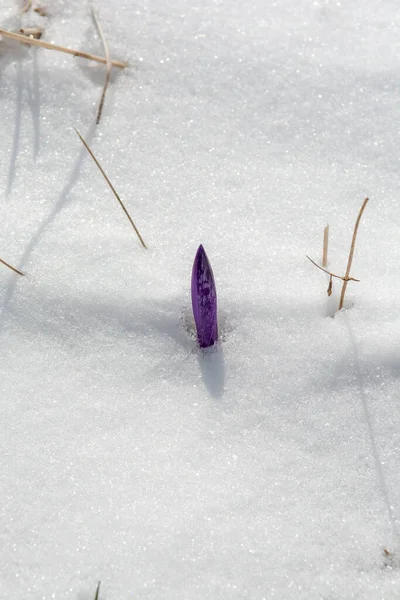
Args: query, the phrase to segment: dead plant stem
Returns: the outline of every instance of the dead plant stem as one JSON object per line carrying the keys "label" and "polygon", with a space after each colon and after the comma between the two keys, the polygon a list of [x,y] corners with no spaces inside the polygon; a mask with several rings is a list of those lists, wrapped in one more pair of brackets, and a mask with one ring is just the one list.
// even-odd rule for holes
{"label": "dead plant stem", "polygon": [[[48,43],[40,39],[36,39],[2,29],[0,29],[0,35],[12,39],[16,40],[24,44],[39,46],[47,49],[61,52],[90,60],[104,64],[107,64],[107,59],[102,57],[81,51],[72,49],[62,46]],[[127,63],[116,60],[110,60],[112,65],[122,69],[128,66]]]}
{"label": "dead plant stem", "polygon": [[103,45],[106,61],[106,73],[103,87],[99,105],[96,120],[96,124],[99,124],[100,121],[106,93],[110,78],[112,66],[110,56],[108,45],[106,40],[104,34],[101,24],[98,19],[94,9],[92,9],[92,16],[94,21]]}
{"label": "dead plant stem", "polygon": [[22,276],[26,275],[25,274],[14,267],[12,266],[8,263],[2,259],[0,257],[0,262],[16,273]]}
{"label": "dead plant stem", "polygon": [[348,282],[351,278],[349,276],[352,264],[354,253],[359,224],[363,213],[366,206],[369,200],[366,197],[360,209],[356,222],[354,229],[350,250],[348,260],[345,276],[343,280],[343,284],[341,292],[340,300],[339,305],[339,310],[343,309],[344,300]]}
{"label": "dead plant stem", "polygon": [[329,275],[330,277],[334,277],[342,280],[343,281],[352,281],[359,282],[359,280],[355,278],[351,277],[341,276],[335,274],[323,268],[314,261],[307,255],[305,256],[318,268]]}
{"label": "dead plant stem", "polygon": [[128,212],[124,204],[120,198],[114,187],[101,166],[94,154],[84,139],[77,129],[74,129],[84,145],[105,179],[112,191],[124,212],[130,222],[140,241],[143,248],[148,249],[140,233]]}

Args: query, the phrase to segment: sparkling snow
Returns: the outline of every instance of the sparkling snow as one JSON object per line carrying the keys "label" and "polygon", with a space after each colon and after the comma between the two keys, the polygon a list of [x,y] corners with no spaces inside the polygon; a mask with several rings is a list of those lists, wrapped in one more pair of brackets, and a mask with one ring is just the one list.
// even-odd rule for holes
{"label": "sparkling snow", "polygon": [[[43,49],[27,48],[5,39],[0,42],[0,180],[1,216],[0,257],[28,273],[22,279],[0,264],[0,517],[0,597],[9,600],[93,600],[98,579],[102,581],[100,600],[351,600],[398,600],[400,596],[400,271],[399,59],[400,55],[400,15],[397,2],[283,0],[243,2],[232,0],[96,0],[95,7],[114,58],[130,61],[130,69],[114,71],[100,126],[93,125],[104,77],[104,66]],[[2,0],[0,28],[42,25],[46,41],[103,54],[87,4],[73,0],[33,3],[48,7],[48,17],[20,13],[21,1]],[[193,260],[200,242],[206,247],[217,285],[221,341],[216,350],[199,352],[191,333],[190,277]],[[360,225],[352,272],[361,283],[349,283],[345,310],[334,316],[341,285],[327,298],[328,278],[305,258],[321,259],[323,226],[330,224],[329,267],[343,275],[355,220],[365,195],[371,197]],[[72,128],[83,133],[127,206],[150,249],[143,250],[122,211]]]}

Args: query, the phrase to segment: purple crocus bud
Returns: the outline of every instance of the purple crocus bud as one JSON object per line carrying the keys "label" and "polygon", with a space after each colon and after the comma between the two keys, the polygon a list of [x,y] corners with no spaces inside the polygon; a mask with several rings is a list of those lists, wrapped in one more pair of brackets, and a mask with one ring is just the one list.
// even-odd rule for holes
{"label": "purple crocus bud", "polygon": [[202,245],[200,245],[196,254],[192,271],[191,290],[193,313],[197,331],[198,343],[201,348],[206,348],[213,345],[218,340],[217,307],[217,296],[213,273],[212,269],[205,251]]}

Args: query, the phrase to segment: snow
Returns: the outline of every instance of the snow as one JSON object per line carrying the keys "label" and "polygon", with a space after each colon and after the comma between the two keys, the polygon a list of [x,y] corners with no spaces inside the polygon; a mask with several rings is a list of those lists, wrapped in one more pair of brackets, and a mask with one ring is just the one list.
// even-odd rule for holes
{"label": "snow", "polygon": [[[232,0],[147,0],[97,1],[95,7],[114,58],[128,60],[130,68],[114,74],[99,127],[93,126],[105,68],[53,51],[23,48],[7,39],[0,42],[1,149],[0,158],[1,232],[0,257],[28,273],[23,279],[0,265],[0,462],[0,597],[8,598],[91,600],[101,579],[101,600],[160,599],[394,600],[400,597],[399,551],[400,488],[399,341],[399,166],[398,157],[400,17],[395,1],[338,3],[330,0],[237,3]],[[22,16],[15,0],[3,0],[0,28],[11,29],[41,24],[47,41],[102,54],[87,4],[74,0],[49,3],[47,18],[31,13]],[[191,268],[199,243],[205,246],[217,284],[221,341],[216,350],[200,352],[193,339],[190,294]],[[321,259],[323,226],[330,224],[329,268],[344,274],[355,219],[365,196],[370,198],[360,225],[352,271],[361,283],[349,282],[345,310],[335,315],[341,286],[335,281],[333,297],[326,297],[328,278],[305,258]],[[84,135],[130,211],[149,248],[145,251],[72,127]]]}

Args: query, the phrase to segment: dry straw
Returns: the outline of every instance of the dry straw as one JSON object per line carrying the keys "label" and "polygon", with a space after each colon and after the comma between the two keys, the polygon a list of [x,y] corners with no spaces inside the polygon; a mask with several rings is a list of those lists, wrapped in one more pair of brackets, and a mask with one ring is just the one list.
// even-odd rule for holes
{"label": "dry straw", "polygon": [[106,74],[99,105],[96,120],[96,124],[99,124],[101,117],[103,107],[106,93],[110,78],[112,66],[108,45],[105,38],[102,27],[98,19],[94,9],[92,9],[92,16],[94,21],[103,45],[105,54],[106,64]]}
{"label": "dry straw", "polygon": [[124,204],[116,191],[114,187],[101,166],[91,149],[77,129],[74,129],[92,158],[106,181],[112,191],[132,226],[138,237],[140,241],[143,248],[148,249],[140,233],[132,219]]}
{"label": "dry straw", "polygon": [[[20,42],[24,44],[38,46],[46,49],[53,50],[101,63],[107,65],[107,59],[96,55],[85,52],[46,42],[40,39],[36,39],[2,29],[0,29],[0,35]],[[111,65],[123,69],[129,65],[125,62],[114,60],[110,60]]]}
{"label": "dry straw", "polygon": [[[337,278],[343,281],[339,304],[339,310],[343,309],[346,290],[349,281],[353,281],[358,282],[359,280],[350,276],[350,272],[352,264],[360,221],[365,208],[369,200],[368,198],[365,198],[358,215],[354,229],[352,239],[347,265],[346,271],[344,276],[337,275],[319,265],[308,256],[307,257],[315,266],[326,273],[330,276],[328,289],[327,292],[330,297],[332,290],[332,278]],[[327,265],[328,246],[329,226],[327,225],[324,230],[323,261],[322,260],[323,267]]]}
{"label": "dry straw", "polygon": [[339,309],[340,310],[343,308],[344,300],[348,282],[351,278],[349,276],[352,264],[355,247],[359,224],[363,213],[366,206],[369,200],[366,197],[360,209],[356,222],[353,234],[348,260],[346,271],[344,279],[340,298]]}

